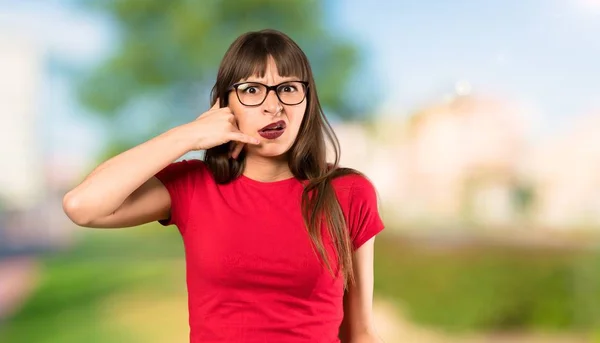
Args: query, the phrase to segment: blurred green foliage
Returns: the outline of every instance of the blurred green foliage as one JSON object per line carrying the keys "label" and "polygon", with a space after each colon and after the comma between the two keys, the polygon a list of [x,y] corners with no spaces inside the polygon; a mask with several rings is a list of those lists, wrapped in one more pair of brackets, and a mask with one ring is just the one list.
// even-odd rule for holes
{"label": "blurred green foliage", "polygon": [[361,88],[359,93],[351,90],[351,78],[355,73],[361,59],[359,48],[352,42],[332,33],[325,20],[324,2],[313,0],[243,0],[237,1],[217,0],[199,1],[177,0],[127,0],[111,1],[81,0],[81,7],[107,15],[113,21],[119,39],[112,55],[79,82],[79,100],[94,113],[111,120],[111,139],[121,144],[112,150],[119,150],[163,131],[168,127],[191,120],[207,109],[209,92],[215,80],[217,68],[226,50],[236,37],[245,32],[267,28],[278,29],[291,36],[307,54],[313,69],[322,106],[342,118],[351,118],[366,112],[371,103],[370,90]]}
{"label": "blurred green foliage", "polygon": [[[82,241],[71,250],[46,256],[42,260],[42,272],[40,285],[21,310],[6,323],[0,334],[0,342],[12,343],[31,342],[41,343],[120,342],[136,342],[141,340],[130,331],[107,320],[104,310],[106,301],[116,294],[140,290],[150,290],[159,295],[180,292],[185,282],[183,264],[180,262],[183,256],[183,247],[177,232],[153,224],[133,230],[89,230]],[[177,264],[181,265],[180,271],[172,267]],[[147,301],[152,304],[152,298]],[[186,308],[184,303],[182,309]]]}
{"label": "blurred green foliage", "polygon": [[376,251],[376,291],[398,302],[410,319],[427,326],[432,326],[452,332],[477,331],[534,330],[589,331],[600,326],[600,253],[569,251],[554,251],[547,249],[505,247],[498,245],[475,245],[450,248],[435,246],[409,244],[392,237],[379,239]]}
{"label": "blurred green foliage", "polygon": [[[598,335],[600,324],[600,254],[569,251],[521,250],[479,245],[447,250],[429,245],[417,245],[387,234],[378,239],[376,246],[375,293],[395,301],[410,319],[422,325],[446,330],[449,334],[470,331],[533,331],[537,330],[593,332]],[[181,309],[185,310],[185,274],[182,242],[175,228],[166,229],[155,224],[150,224],[141,228],[118,230],[91,230],[84,235],[84,239],[71,250],[43,258],[42,280],[39,287],[23,308],[5,324],[0,336],[0,342],[37,342],[129,342],[146,341],[126,326],[117,326],[106,317],[106,301],[116,294],[154,294],[157,300],[149,296],[144,306],[151,308],[159,298],[177,295],[181,302]]]}

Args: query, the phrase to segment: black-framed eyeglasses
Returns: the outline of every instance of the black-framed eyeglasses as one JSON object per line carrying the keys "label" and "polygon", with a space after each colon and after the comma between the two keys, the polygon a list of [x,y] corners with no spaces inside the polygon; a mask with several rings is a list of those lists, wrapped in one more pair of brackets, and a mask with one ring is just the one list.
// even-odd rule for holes
{"label": "black-framed eyeglasses", "polygon": [[287,81],[276,85],[270,86],[257,82],[243,82],[234,84],[227,90],[230,91],[235,90],[239,101],[246,106],[259,106],[266,100],[268,93],[272,90],[274,91],[280,102],[286,105],[297,105],[303,102],[306,96],[309,83],[305,81]]}

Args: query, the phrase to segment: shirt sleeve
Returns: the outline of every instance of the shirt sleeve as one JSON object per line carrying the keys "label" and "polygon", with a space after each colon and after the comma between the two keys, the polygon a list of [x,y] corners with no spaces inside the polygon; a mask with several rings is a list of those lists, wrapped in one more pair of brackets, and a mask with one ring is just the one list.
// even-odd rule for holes
{"label": "shirt sleeve", "polygon": [[355,250],[359,248],[370,239],[382,231],[385,227],[380,215],[378,208],[378,204],[376,190],[370,181],[363,177],[359,177],[352,185],[349,195],[349,219],[348,224],[353,247]]}
{"label": "shirt sleeve", "polygon": [[172,163],[157,173],[155,176],[165,186],[169,193],[171,201],[170,217],[167,219],[157,221],[164,226],[175,224],[181,230],[188,219],[193,196],[196,186],[195,180],[199,169],[203,162],[199,160],[183,160],[181,161]]}

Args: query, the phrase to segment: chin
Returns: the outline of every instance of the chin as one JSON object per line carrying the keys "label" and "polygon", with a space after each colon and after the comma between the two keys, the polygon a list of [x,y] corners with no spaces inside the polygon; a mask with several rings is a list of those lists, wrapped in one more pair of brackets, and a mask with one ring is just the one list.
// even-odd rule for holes
{"label": "chin", "polygon": [[256,154],[262,157],[279,157],[283,155],[288,151],[284,149],[266,149],[266,151],[262,151],[262,149],[258,151],[257,150]]}
{"label": "chin", "polygon": [[291,146],[291,144],[265,144],[259,147],[251,149],[250,153],[257,155],[261,157],[268,157],[272,158],[276,157],[280,157],[286,154]]}

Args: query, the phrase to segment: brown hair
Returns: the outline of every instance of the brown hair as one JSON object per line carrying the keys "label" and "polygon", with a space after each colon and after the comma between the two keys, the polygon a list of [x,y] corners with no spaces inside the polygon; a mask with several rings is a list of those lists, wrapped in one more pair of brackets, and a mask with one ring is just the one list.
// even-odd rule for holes
{"label": "brown hair", "polygon": [[[307,106],[296,140],[287,153],[289,167],[296,179],[308,181],[302,195],[302,210],[303,218],[313,245],[331,273],[334,273],[323,243],[323,234],[329,235],[336,250],[338,265],[337,273],[341,272],[344,278],[344,285],[354,281],[352,262],[352,246],[343,214],[331,182],[336,177],[349,174],[359,174],[354,169],[338,167],[340,151],[339,143],[320,105],[315,84],[309,62],[305,54],[293,40],[283,33],[273,30],[264,30],[256,32],[249,32],[238,37],[231,45],[225,54],[218,71],[216,82],[211,93],[211,105],[219,98],[221,107],[227,106],[227,90],[234,83],[253,75],[264,77],[268,57],[273,57],[280,76],[295,76],[308,83]],[[218,183],[227,183],[241,175],[245,166],[245,152],[241,153],[236,160],[228,157],[229,143],[207,149],[204,160]],[[326,162],[326,138],[331,144],[335,158],[332,164]]]}

